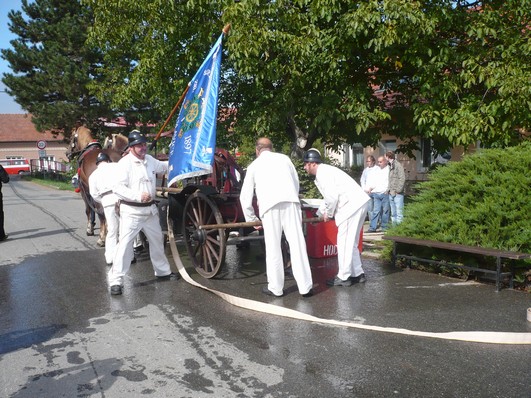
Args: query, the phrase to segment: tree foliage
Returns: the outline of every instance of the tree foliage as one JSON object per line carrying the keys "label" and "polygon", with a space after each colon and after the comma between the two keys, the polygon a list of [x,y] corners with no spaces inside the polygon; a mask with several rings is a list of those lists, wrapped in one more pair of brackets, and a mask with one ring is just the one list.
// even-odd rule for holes
{"label": "tree foliage", "polygon": [[8,61],[14,73],[6,73],[2,80],[21,107],[33,115],[33,121],[37,129],[41,131],[46,130],[69,133],[77,120],[85,118],[90,126],[96,124],[100,117],[107,117],[111,115],[109,108],[89,92],[87,85],[89,81],[98,79],[95,68],[102,60],[99,51],[85,45],[87,29],[92,23],[91,10],[77,1],[45,0],[36,0],[30,3],[26,0],[22,0],[22,11],[11,11],[8,16],[10,20],[9,29],[18,37],[10,42],[14,49],[2,49],[2,57]]}
{"label": "tree foliage", "polygon": [[[212,41],[211,35],[220,31],[224,24],[231,23],[232,29],[226,44],[226,56],[221,106],[237,108],[237,119],[230,119],[235,135],[270,135],[279,143],[290,142],[295,150],[308,149],[318,138],[332,146],[357,142],[375,146],[382,133],[390,133],[405,140],[419,136],[431,137],[439,146],[466,145],[480,141],[487,146],[506,146],[530,127],[529,16],[530,0],[488,1],[471,3],[446,0],[380,0],[358,1],[346,0],[204,1],[88,0],[97,15],[93,38],[106,49],[106,55],[119,61],[127,50],[128,67],[114,71],[106,65],[107,84],[119,84],[117,100],[141,99],[170,110],[171,98],[176,98],[202,59]],[[117,13],[125,20],[119,25],[114,23]]]}
{"label": "tree foliage", "polygon": [[[531,89],[529,19],[530,0],[494,0],[473,2],[444,0],[241,0],[81,0],[94,15],[89,44],[83,49],[97,48],[102,56],[88,81],[78,80],[85,87],[88,82],[92,93],[101,101],[111,103],[116,110],[128,109],[145,114],[143,121],[158,121],[168,114],[226,23],[233,26],[225,42],[220,99],[220,108],[225,111],[224,128],[231,133],[217,135],[224,144],[239,144],[267,134],[280,146],[290,144],[292,152],[299,154],[319,140],[335,148],[346,142],[376,146],[382,134],[389,133],[405,141],[421,136],[433,139],[437,149],[443,150],[452,145],[467,145],[481,141],[484,146],[508,146],[530,129]],[[35,3],[60,3],[52,0],[39,0]]]}
{"label": "tree foliage", "polygon": [[140,108],[146,106],[159,111],[160,115],[165,116],[169,113],[199,66],[222,29],[219,12],[220,2],[151,1],[113,0],[108,1],[88,0],[84,2],[95,10],[95,23],[90,32],[90,43],[103,50],[103,61],[99,66],[98,72],[103,76],[103,80],[93,81],[91,87],[98,97],[107,99],[117,108]]}
{"label": "tree foliage", "polygon": [[415,48],[409,49],[404,55],[405,62],[413,64],[419,79],[416,92],[412,99],[415,123],[426,136],[442,135],[455,145],[466,145],[479,141],[486,147],[501,147],[513,144],[521,139],[523,133],[529,132],[531,125],[531,70],[529,60],[531,56],[530,18],[531,0],[493,0],[473,3],[471,7],[464,4],[444,11],[436,10],[437,29],[432,37],[423,38],[425,49],[419,58]]}

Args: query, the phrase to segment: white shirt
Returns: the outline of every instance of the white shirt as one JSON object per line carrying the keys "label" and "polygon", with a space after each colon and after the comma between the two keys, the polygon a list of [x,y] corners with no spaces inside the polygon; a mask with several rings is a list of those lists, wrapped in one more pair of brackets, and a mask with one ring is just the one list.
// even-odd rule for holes
{"label": "white shirt", "polygon": [[112,192],[117,180],[118,170],[118,163],[101,162],[89,177],[89,191],[94,200],[102,204],[103,207],[113,206],[117,200],[116,195]]}
{"label": "white shirt", "polygon": [[369,187],[371,188],[371,193],[380,194],[386,193],[388,191],[389,179],[389,167],[387,166],[382,169],[378,166],[375,166],[376,172],[372,173],[370,177]]}
{"label": "white shirt", "polygon": [[[142,192],[148,192],[154,200],[156,196],[156,174],[166,174],[168,170],[168,161],[160,161],[149,155],[146,155],[144,160],[139,159],[130,153],[129,153],[118,162],[119,170],[117,182],[113,189],[118,198],[133,202],[141,202],[141,196]],[[141,207],[125,206],[127,213],[146,214],[154,210],[150,210],[150,207]],[[122,206],[121,211],[122,212],[124,206]]]}
{"label": "white shirt", "polygon": [[367,167],[364,169],[360,180],[360,184],[361,186],[364,191],[368,191],[370,187],[371,177],[372,179],[371,174],[372,174],[378,171],[379,167],[375,165],[376,166]]}
{"label": "white shirt", "polygon": [[299,196],[299,181],[297,172],[289,157],[283,154],[271,152],[266,150],[248,166],[244,179],[242,188],[240,194],[240,201],[246,221],[254,221],[258,220],[252,204],[254,192],[256,192],[260,216],[261,216],[278,203],[285,202],[291,202],[300,203]]}
{"label": "white shirt", "polygon": [[319,210],[322,215],[326,213],[329,218],[334,218],[337,226],[350,217],[355,213],[365,204],[371,199],[356,181],[346,173],[340,169],[326,164],[320,164],[317,169],[315,183],[325,201]]}

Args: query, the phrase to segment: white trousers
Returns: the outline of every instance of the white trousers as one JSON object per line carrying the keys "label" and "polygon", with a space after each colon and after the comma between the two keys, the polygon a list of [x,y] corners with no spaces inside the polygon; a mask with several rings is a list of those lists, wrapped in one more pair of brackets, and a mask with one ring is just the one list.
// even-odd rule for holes
{"label": "white trousers", "polygon": [[313,285],[311,271],[307,254],[305,239],[302,228],[302,218],[300,204],[291,202],[283,202],[276,205],[265,213],[262,218],[266,255],[266,268],[268,283],[268,289],[276,295],[279,296],[283,294],[284,281],[284,267],[281,246],[281,240],[283,231],[289,244],[293,275],[298,287],[299,294],[307,294]]}
{"label": "white trousers", "polygon": [[356,277],[364,273],[362,266],[361,258],[358,246],[361,231],[369,206],[368,202],[349,218],[338,225],[337,243],[338,255],[338,272],[337,277],[345,281],[350,277]]}
{"label": "white trousers", "polygon": [[119,223],[119,218],[116,214],[114,204],[110,206],[104,207],[104,211],[106,222],[107,229],[107,233],[105,241],[105,259],[107,264],[111,264],[113,262],[116,251],[118,239]]}
{"label": "white trousers", "polygon": [[134,256],[133,252],[132,243],[138,233],[142,230],[148,240],[150,257],[154,271],[155,276],[165,276],[171,273],[170,266],[164,251],[164,239],[160,224],[158,213],[154,214],[142,215],[122,214],[120,218],[120,235],[118,245],[111,269],[108,274],[108,280],[110,286],[123,284],[123,278],[129,270],[131,262]]}

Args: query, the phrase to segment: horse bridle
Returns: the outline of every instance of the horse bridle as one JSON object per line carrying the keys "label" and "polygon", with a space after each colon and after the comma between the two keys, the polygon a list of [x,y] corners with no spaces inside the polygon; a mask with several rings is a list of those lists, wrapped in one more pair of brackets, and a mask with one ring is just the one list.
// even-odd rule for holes
{"label": "horse bridle", "polygon": [[101,144],[97,141],[90,142],[86,147],[77,151],[74,151],[78,144],[78,135],[77,131],[73,134],[73,139],[71,143],[71,151],[68,155],[68,157],[71,161],[76,154],[78,157],[78,163],[82,163],[81,162],[85,153],[93,149],[97,148],[102,149]]}
{"label": "horse bridle", "polygon": [[76,148],[78,140],[78,135],[77,131],[76,131],[73,136],[73,138],[70,145],[70,151],[68,155],[69,160],[73,160],[71,159],[76,155],[81,153],[82,151],[83,150],[74,151],[75,147]]}

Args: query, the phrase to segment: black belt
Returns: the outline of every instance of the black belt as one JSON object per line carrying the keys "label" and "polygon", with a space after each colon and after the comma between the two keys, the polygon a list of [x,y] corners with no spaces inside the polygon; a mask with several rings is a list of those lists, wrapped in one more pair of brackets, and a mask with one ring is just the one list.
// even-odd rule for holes
{"label": "black belt", "polygon": [[120,203],[135,207],[146,207],[155,204],[155,201],[153,200],[149,202],[134,202],[123,200],[121,200]]}
{"label": "black belt", "polygon": [[104,192],[100,195],[100,197],[104,197],[105,196],[113,193],[113,191],[111,190]]}

